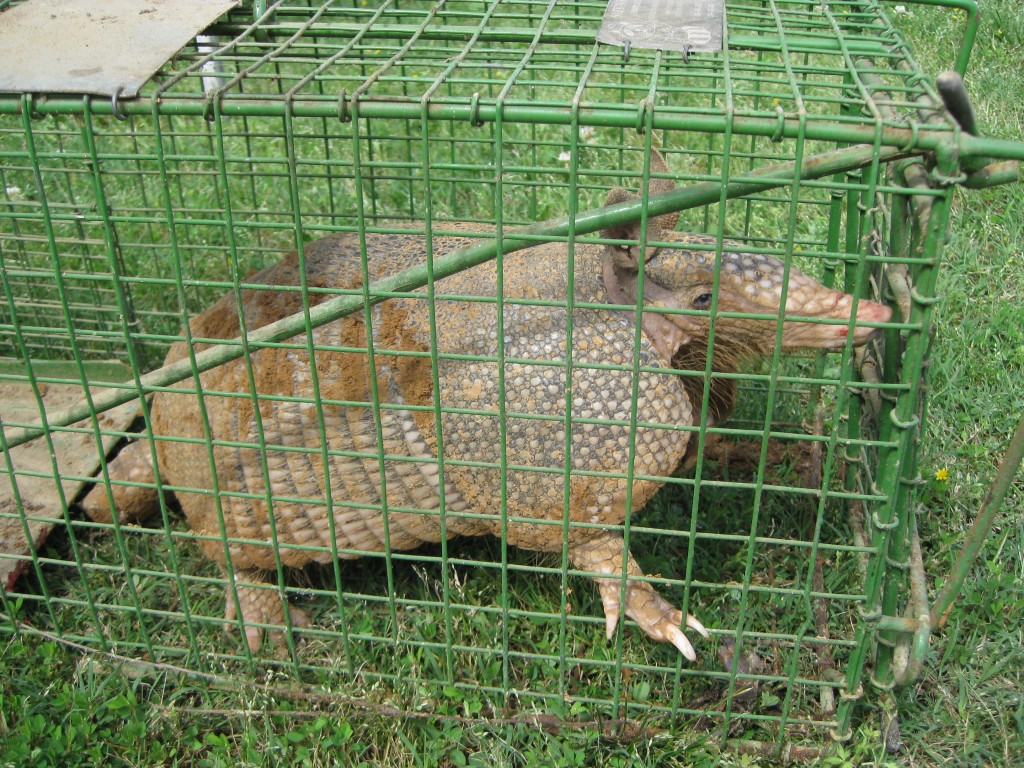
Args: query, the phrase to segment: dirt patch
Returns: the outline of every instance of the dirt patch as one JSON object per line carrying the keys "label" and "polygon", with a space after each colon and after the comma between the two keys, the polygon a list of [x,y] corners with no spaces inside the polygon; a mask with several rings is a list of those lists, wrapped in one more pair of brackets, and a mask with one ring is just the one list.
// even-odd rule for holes
{"label": "dirt patch", "polygon": [[[785,441],[769,437],[765,462],[764,483],[775,485],[794,485],[794,478],[801,487],[817,487],[814,478],[821,473],[815,457],[821,453],[815,449],[815,444],[809,441]],[[737,441],[724,439],[722,435],[708,433],[704,448],[705,473],[724,480],[747,479],[755,477],[759,469],[762,444],[761,438],[754,438]]]}

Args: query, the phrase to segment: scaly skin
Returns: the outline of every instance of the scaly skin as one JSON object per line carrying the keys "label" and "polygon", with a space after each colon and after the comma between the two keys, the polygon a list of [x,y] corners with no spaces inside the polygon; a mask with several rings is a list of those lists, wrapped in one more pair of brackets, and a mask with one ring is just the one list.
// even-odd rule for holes
{"label": "scaly skin", "polygon": [[[564,245],[550,242],[504,257],[504,401],[499,394],[497,304],[444,299],[444,295],[498,296],[495,263],[482,265],[436,283],[436,339],[431,339],[427,297],[388,301],[373,308],[371,324],[382,440],[378,440],[366,352],[315,352],[323,425],[319,421],[307,350],[260,349],[250,356],[259,399],[258,421],[250,393],[246,365],[241,359],[200,375],[212,438],[214,463],[224,525],[209,489],[214,488],[206,437],[194,394],[159,393],[153,401],[154,433],[195,439],[192,443],[157,441],[158,458],[164,482],[181,488],[176,494],[207,555],[224,566],[226,540],[248,643],[258,650],[264,625],[306,624],[264,581],[276,558],[292,568],[372,552],[407,549],[459,535],[502,535],[502,491],[499,438],[505,436],[507,540],[513,545],[546,552],[567,551],[573,567],[594,576],[600,590],[610,636],[624,610],[651,638],[672,643],[691,660],[696,655],[681,626],[707,634],[697,619],[683,615],[646,583],[617,531],[591,526],[623,524],[628,496],[634,513],[648,501],[662,483],[640,478],[627,485],[634,366],[651,370],[639,372],[633,475],[667,478],[687,455],[689,433],[673,427],[698,423],[684,377],[663,373],[690,348],[707,346],[708,316],[644,313],[638,359],[634,360],[635,313],[609,309],[576,309],[573,316],[568,531],[563,524],[568,337],[566,307],[513,303],[514,298],[565,302],[569,264]],[[646,305],[706,310],[714,268],[714,252],[664,248],[645,252]],[[580,244],[575,252],[575,301],[635,304],[639,250]],[[783,270],[778,260],[726,251],[723,255],[717,309],[778,314]],[[304,246],[309,286],[355,290],[361,286],[359,244],[352,235],[336,235]],[[716,365],[773,349],[778,322],[718,318],[715,328]],[[852,300],[791,269],[786,314],[849,319]],[[424,258],[421,237],[366,235],[371,280],[405,269]],[[301,309],[299,293],[247,290],[241,296],[249,331]],[[241,333],[234,298],[229,295],[192,320],[195,337],[230,339]],[[839,347],[845,343],[846,326],[784,322],[783,347]],[[366,328],[358,315],[313,330],[315,345],[366,348]],[[298,259],[295,253],[244,282],[280,286],[299,284]],[[651,238],[712,245],[714,239],[672,233],[673,220],[653,220]],[[858,321],[888,321],[889,309],[861,300]],[[453,238],[435,238],[435,254],[467,244]],[[187,354],[181,341],[168,353],[168,364]],[[637,238],[633,228],[604,234],[613,238]],[[437,421],[443,438],[444,467],[439,467]],[[428,352],[437,349],[436,392]],[[872,331],[858,328],[853,342],[864,343]],[[229,589],[226,618],[237,618]],[[112,475],[128,472],[113,463]],[[304,334],[291,340],[305,347]]]}

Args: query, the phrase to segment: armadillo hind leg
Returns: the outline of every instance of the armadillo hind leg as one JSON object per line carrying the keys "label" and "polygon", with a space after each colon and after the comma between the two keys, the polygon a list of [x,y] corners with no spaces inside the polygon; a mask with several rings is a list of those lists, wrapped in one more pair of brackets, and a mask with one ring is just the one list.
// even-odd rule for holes
{"label": "armadillo hind leg", "polygon": [[[255,653],[260,650],[265,634],[268,641],[282,648],[286,627],[284,610],[287,609],[291,627],[297,629],[309,627],[311,623],[304,611],[289,605],[277,587],[265,581],[265,574],[258,571],[236,570],[234,574],[235,587],[242,616],[245,637],[250,650]],[[231,631],[238,628],[238,617],[233,592],[230,585],[226,590],[225,631]]]}
{"label": "armadillo hind leg", "polygon": [[93,522],[108,523],[113,521],[115,514],[118,522],[125,523],[144,518],[158,509],[158,492],[155,486],[123,485],[119,481],[155,484],[155,474],[149,440],[139,440],[126,445],[108,465],[108,475],[111,482],[110,487],[115,509],[111,509],[105,484],[97,483],[81,501],[81,508]]}
{"label": "armadillo hind leg", "polygon": [[[605,613],[608,639],[613,637],[621,612],[622,583],[621,576],[625,559],[627,577],[625,595],[625,614],[631,618],[650,636],[659,641],[673,643],[691,662],[696,660],[695,650],[681,628],[684,618],[682,612],[659,595],[650,583],[632,578],[645,576],[626,550],[621,536],[610,532],[602,532],[570,546],[569,556],[576,568],[593,573],[611,574],[611,578],[594,577],[599,589]],[[708,639],[709,633],[695,617],[686,615],[684,624]]]}

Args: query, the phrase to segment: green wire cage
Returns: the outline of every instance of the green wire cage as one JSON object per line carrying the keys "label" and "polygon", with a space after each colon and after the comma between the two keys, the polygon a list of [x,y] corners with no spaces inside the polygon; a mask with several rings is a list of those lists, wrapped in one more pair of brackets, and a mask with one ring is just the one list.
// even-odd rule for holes
{"label": "green wire cage", "polygon": [[[0,382],[3,386],[2,632],[42,632],[96,652],[199,675],[305,684],[372,704],[477,718],[544,717],[546,723],[641,719],[653,726],[772,743],[849,735],[859,701],[913,680],[956,583],[931,605],[914,523],[914,497],[936,281],[954,188],[1016,181],[1022,146],[978,137],[966,107],[926,78],[880,1],[730,0],[724,6],[724,50],[671,52],[598,43],[605,2],[300,1],[238,5],[160,68],[134,98],[28,93],[0,95]],[[547,366],[573,381],[578,369],[641,373],[643,320],[636,307],[621,307],[635,341],[613,360],[527,359],[499,334],[495,354],[481,361],[431,345],[412,351],[382,342],[388,306],[420,301],[435,343],[452,315],[472,335],[476,308],[552,310],[563,334],[583,333],[592,299],[574,295],[571,274],[560,302],[462,282],[454,295],[439,280],[493,260],[510,284],[541,246],[571,255],[607,243],[609,226],[637,221],[649,241],[654,218],[674,212],[715,264],[713,318],[726,250],[770,257],[823,283],[894,310],[868,345],[782,356],[782,312],[762,361],[728,372],[705,363],[647,372],[698,381],[690,423],[672,426],[698,448],[692,469],[647,477],[637,443],[646,426],[638,389],[618,393],[630,444],[620,478],[664,486],[644,508],[582,529],[620,534],[657,590],[710,629],[710,642],[693,635],[696,663],[624,622],[607,641],[598,591],[569,557],[571,485],[581,475],[566,441],[552,467],[519,467],[507,444],[517,413],[515,365]],[[310,625],[285,612],[281,643],[248,645],[238,614],[236,539],[222,528],[231,493],[215,483],[195,490],[217,500],[221,531],[190,529],[171,493],[143,520],[89,518],[78,505],[91,486],[103,498],[164,485],[158,460],[155,480],[112,477],[114,452],[128,440],[151,460],[176,438],[156,428],[147,398],[198,387],[197,412],[207,414],[226,398],[248,398],[258,475],[272,477],[271,453],[302,450],[263,429],[260,416],[289,396],[263,388],[254,359],[275,352],[308,363],[343,315],[364,335],[334,343],[381,369],[412,359],[435,388],[412,415],[438,426],[457,415],[487,417],[496,458],[475,463],[459,456],[451,427],[431,459],[438,474],[535,472],[563,484],[565,497],[545,556],[511,546],[507,535],[349,553],[329,546],[320,566],[290,570],[294,549],[271,524],[267,595],[303,608]],[[239,303],[252,273],[294,250],[309,260],[323,237],[349,238],[362,280],[328,288],[300,278],[281,322],[247,329]],[[312,414],[311,462],[351,454],[380,468],[379,500],[361,507],[366,517],[413,512],[387,496],[396,457],[380,446],[354,453],[328,444],[332,408],[362,409],[378,430],[398,406],[376,385],[364,402],[321,380],[313,396],[294,398]],[[446,366],[490,364],[498,406],[477,413],[466,399],[441,397]],[[963,17],[964,37],[954,68],[966,71],[976,22],[972,0],[915,0]],[[224,294],[232,319],[215,339],[181,330]],[[387,242],[421,244],[374,280],[374,249]],[[183,447],[213,466],[228,444],[208,430]],[[582,418],[562,385],[548,403],[568,435]],[[720,424],[711,418],[716,381],[736,388],[733,418]],[[496,507],[480,512],[501,532],[518,523],[505,486]],[[205,386],[200,374],[232,363],[239,388]],[[432,518],[455,529],[460,510],[442,500]],[[326,521],[345,492],[337,487],[315,502]],[[291,501],[279,486],[246,500],[271,506]],[[616,206],[602,207],[611,189],[647,190]],[[200,553],[210,543],[228,554],[221,568]],[[176,362],[163,363],[171,344],[184,341]],[[626,595],[625,567],[612,576]]]}

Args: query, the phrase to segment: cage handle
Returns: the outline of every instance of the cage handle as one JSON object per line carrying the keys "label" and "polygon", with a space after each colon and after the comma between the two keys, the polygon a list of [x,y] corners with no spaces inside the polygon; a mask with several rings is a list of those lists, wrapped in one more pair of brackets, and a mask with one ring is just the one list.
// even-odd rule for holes
{"label": "cage handle", "polygon": [[977,0],[905,0],[906,2],[919,5],[926,5],[950,8],[954,8],[964,12],[965,16],[964,25],[964,30],[959,51],[954,66],[955,70],[962,76],[966,73],[978,29],[979,15]]}

